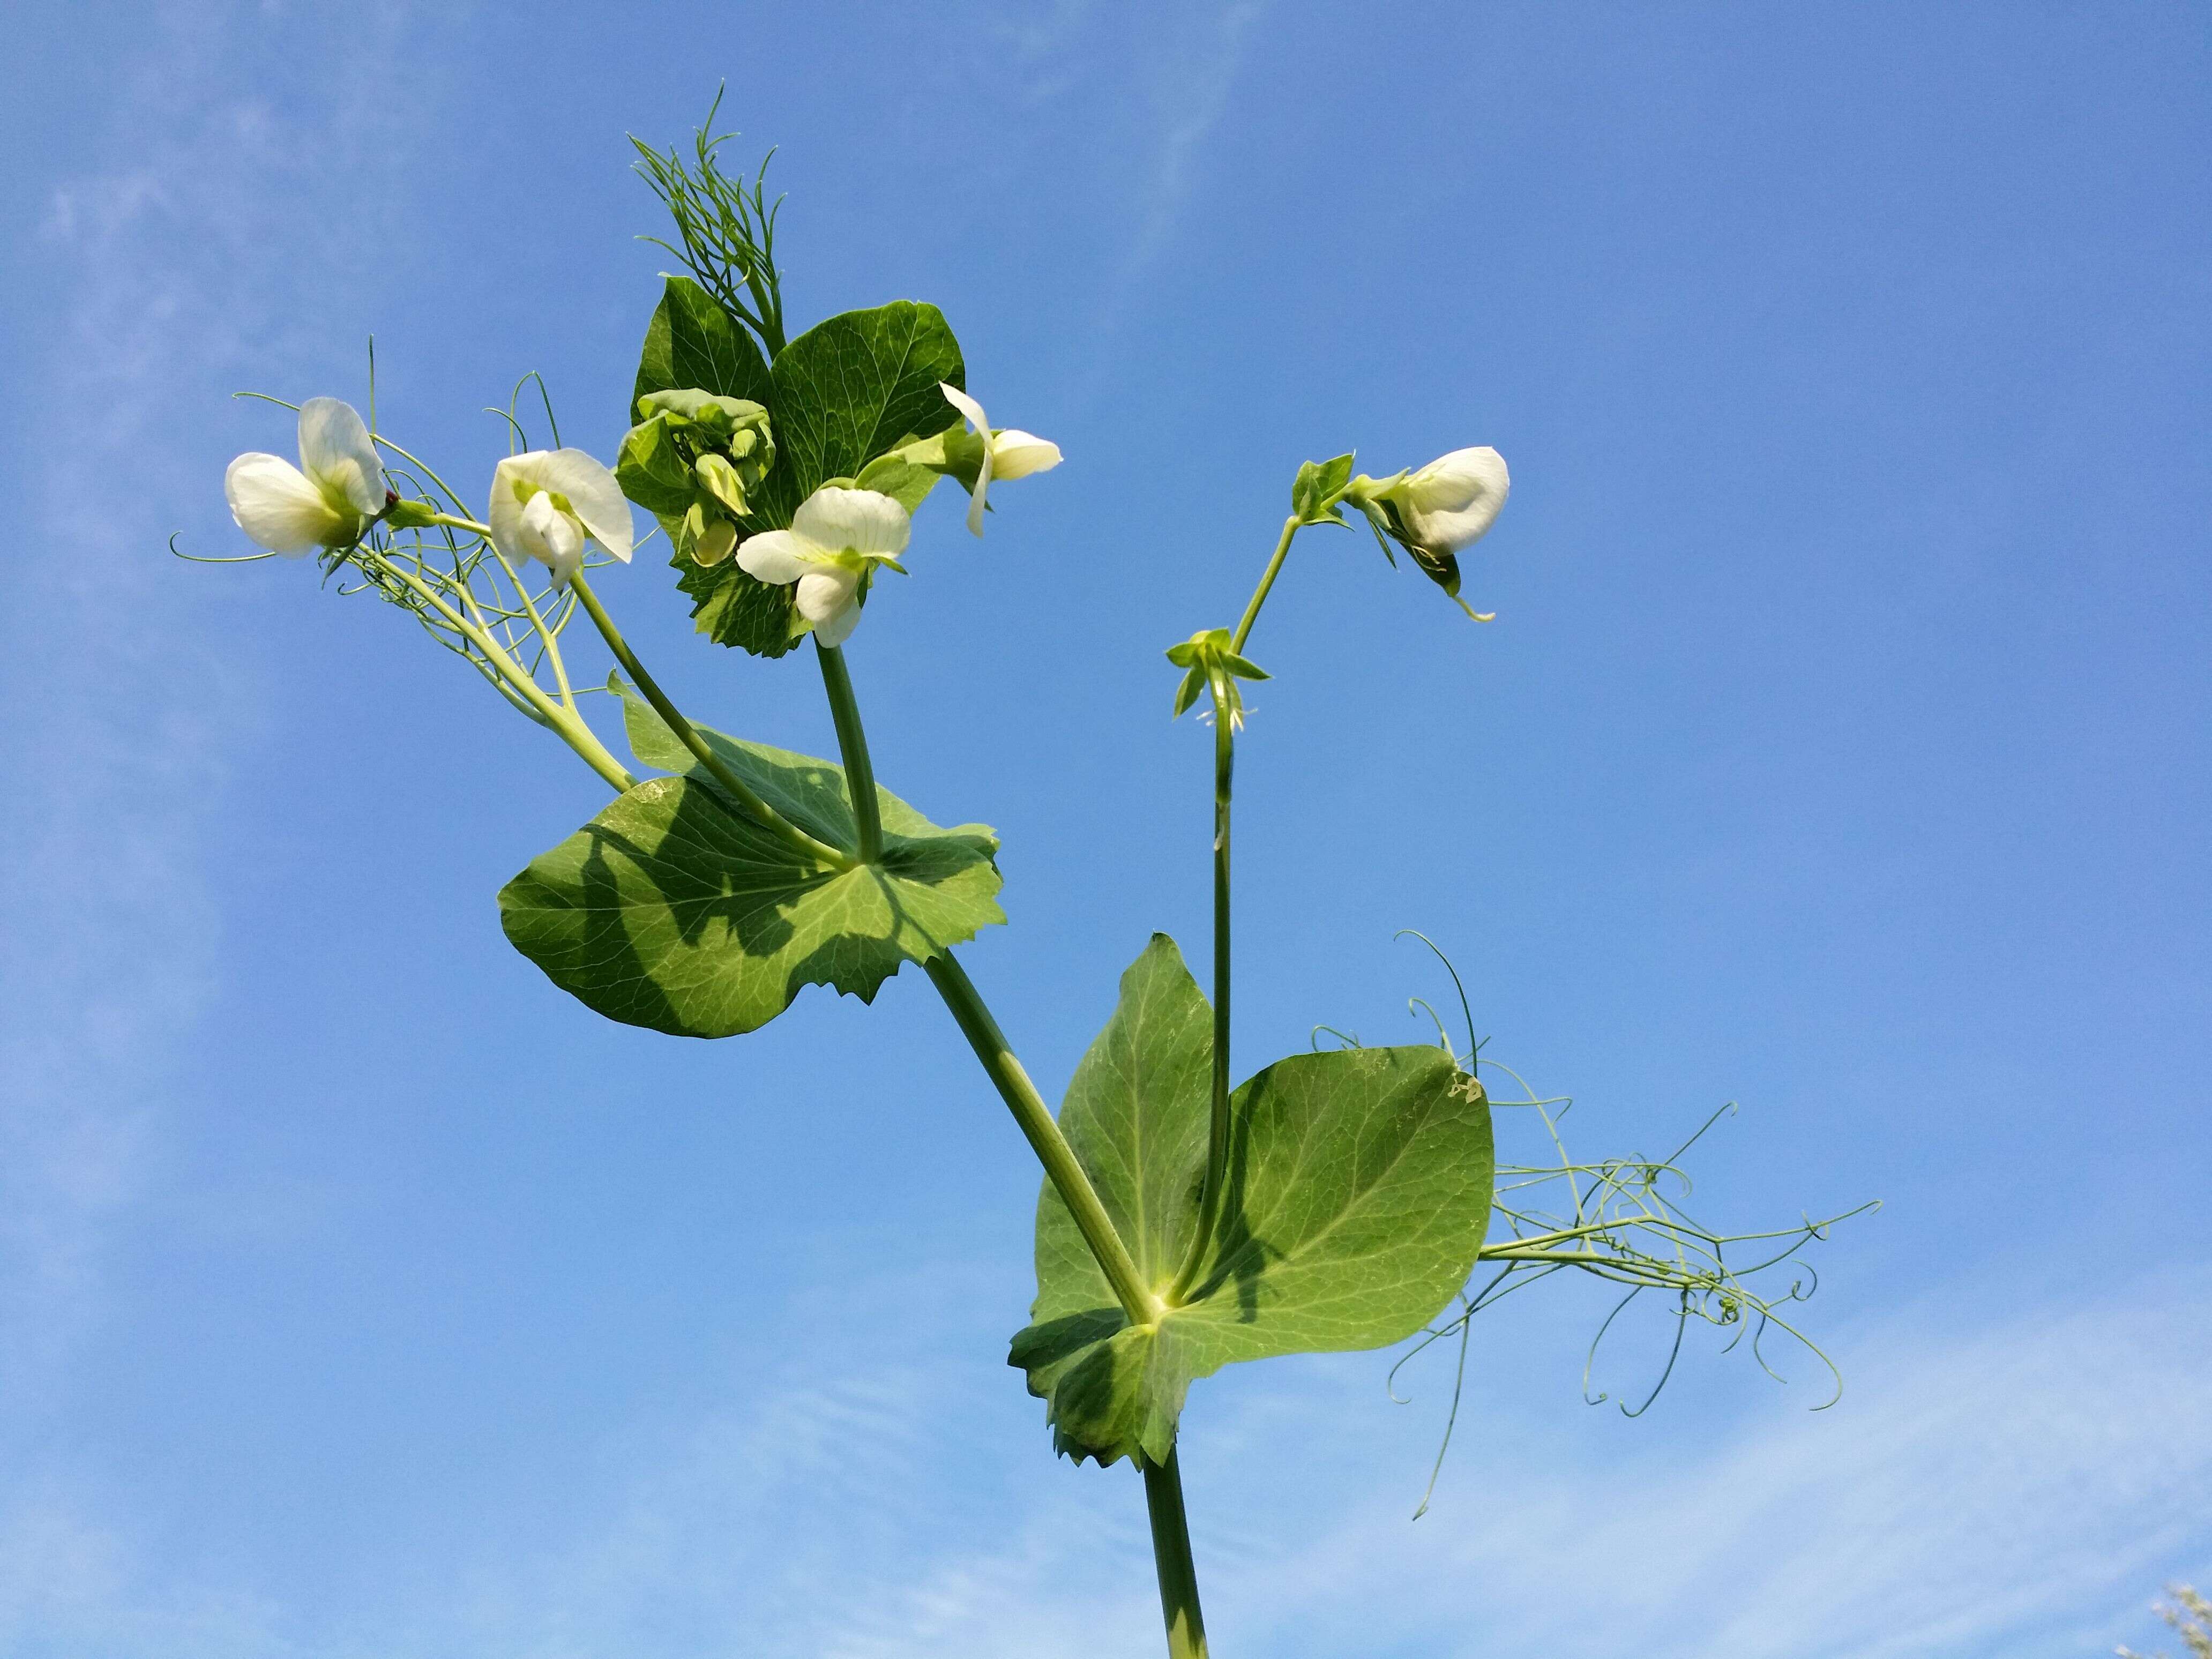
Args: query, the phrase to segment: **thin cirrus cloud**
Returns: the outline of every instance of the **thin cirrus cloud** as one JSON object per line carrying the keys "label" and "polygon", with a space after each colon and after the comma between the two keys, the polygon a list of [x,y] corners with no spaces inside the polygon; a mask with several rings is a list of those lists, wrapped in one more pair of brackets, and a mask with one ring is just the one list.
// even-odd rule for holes
{"label": "thin cirrus cloud", "polygon": [[[39,808],[11,846],[10,946],[0,969],[0,1077],[9,1101],[0,1136],[0,1371],[12,1395],[55,1368],[97,1308],[102,1233],[145,1190],[163,1132],[155,1101],[213,987],[218,928],[203,869],[237,748],[260,726],[260,690],[217,641],[216,596],[179,589],[161,559],[163,540],[181,524],[228,532],[205,453],[179,440],[174,410],[217,409],[234,378],[265,379],[295,353],[270,322],[340,298],[354,264],[331,256],[336,237],[368,235],[403,202],[410,131],[368,86],[342,87],[298,117],[240,89],[258,21],[244,6],[172,15],[115,74],[131,133],[105,169],[55,181],[46,200],[40,262],[65,296],[37,380],[72,392],[46,401],[32,429],[27,474],[40,481],[32,556],[15,566],[5,627],[9,671],[36,692],[40,719],[10,726],[3,763]],[[392,52],[408,27],[404,9],[384,6],[324,26],[331,39]],[[374,212],[328,230],[317,205],[368,181]],[[249,618],[255,595],[237,588],[224,596],[234,623]]]}
{"label": "thin cirrus cloud", "polygon": [[[2052,1659],[2139,1635],[2137,1610],[2160,1576],[2212,1555],[2200,1499],[2212,1476],[2212,1340],[2175,1310],[2201,1305],[2212,1282],[2201,1273],[2145,1279],[2067,1305],[1967,1328],[1910,1310],[1844,1334],[1853,1381],[1845,1406],[1817,1415],[1778,1400],[1735,1431],[1688,1432],[1647,1419],[1624,1455],[1576,1419],[1486,1438],[1471,1420],[1443,1501],[1420,1522],[1407,1519],[1417,1474],[1376,1396],[1374,1364],[1336,1361],[1246,1395],[1207,1428],[1237,1452],[1206,1459],[1196,1523],[1214,1622],[1247,1649],[1279,1655],[1618,1653],[1686,1658]],[[814,1651],[848,1659],[1142,1651],[1156,1615],[1134,1486],[1120,1472],[1042,1471],[1042,1431],[1014,1446],[920,1426],[978,1423],[1007,1385],[988,1368],[936,1357],[918,1329],[902,1366],[823,1387],[795,1378],[748,1413],[701,1427],[659,1474],[645,1477],[599,1541],[583,1540],[513,1585],[512,1602],[593,1647],[642,1655],[683,1650],[653,1639],[673,1591],[693,1612],[684,1638],[732,1650]],[[1004,1489],[951,1515],[929,1499],[984,1468]],[[837,1470],[855,1457],[872,1472],[862,1489],[842,1492]]]}
{"label": "thin cirrus cloud", "polygon": [[[2160,1574],[2209,1564],[2200,1496],[2212,1474],[2212,1339],[2174,1310],[2201,1304],[2212,1283],[2199,1273],[2142,1279],[2062,1306],[1964,1329],[1911,1310],[1844,1334],[1854,1382],[1845,1407],[1815,1415],[1778,1401],[1735,1431],[1644,1424],[1625,1454],[1578,1418],[1498,1407],[1514,1431],[1486,1437],[1471,1419],[1438,1507],[1419,1523],[1407,1518],[1419,1472],[1378,1394],[1372,1358],[1291,1368],[1210,1417],[1218,1445],[1194,1492],[1212,1620],[1247,1650],[1290,1656],[1637,1652],[1665,1659],[2053,1659],[2144,1637],[2139,1607]],[[1050,1463],[1042,1426],[963,1307],[988,1306],[1003,1289],[944,1266],[863,1297],[869,1307],[912,1310],[911,1328],[818,1331],[807,1365],[729,1377],[732,1406],[669,1429],[600,1508],[546,1521],[532,1547],[410,1571],[406,1596],[312,1610],[252,1590],[168,1577],[57,1503],[15,1516],[7,1531],[45,1564],[37,1577],[0,1573],[0,1636],[10,1609],[46,1638],[96,1638],[114,1659],[198,1650],[277,1655],[373,1650],[396,1659],[466,1651],[485,1659],[617,1652],[647,1659],[714,1652],[814,1652],[836,1659],[1024,1659],[1146,1650],[1157,1613],[1134,1481]]]}

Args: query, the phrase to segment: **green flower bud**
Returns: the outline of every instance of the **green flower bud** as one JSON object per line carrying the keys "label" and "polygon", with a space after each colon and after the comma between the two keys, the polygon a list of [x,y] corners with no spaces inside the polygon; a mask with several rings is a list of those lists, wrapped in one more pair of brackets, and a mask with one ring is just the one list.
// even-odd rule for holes
{"label": "green flower bud", "polygon": [[763,406],[749,400],[728,398],[695,388],[667,390],[647,394],[636,400],[639,420],[647,421],[659,414],[671,414],[683,422],[702,426],[716,437],[726,441],[732,434],[757,418],[764,427],[766,412]]}
{"label": "green flower bud", "polygon": [[691,469],[699,488],[732,519],[743,518],[747,513],[747,481],[728,458],[716,453],[702,456]]}
{"label": "green flower bud", "polygon": [[679,553],[701,567],[711,567],[728,557],[736,543],[736,526],[696,501],[684,512],[671,533]]}
{"label": "green flower bud", "polygon": [[440,510],[435,503],[422,500],[396,499],[392,501],[383,515],[384,522],[394,529],[410,529],[428,527],[434,524]]}

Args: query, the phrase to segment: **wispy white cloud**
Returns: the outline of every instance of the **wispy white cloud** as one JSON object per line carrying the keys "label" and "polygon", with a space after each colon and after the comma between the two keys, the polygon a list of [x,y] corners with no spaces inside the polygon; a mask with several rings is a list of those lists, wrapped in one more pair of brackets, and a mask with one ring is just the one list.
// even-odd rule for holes
{"label": "wispy white cloud", "polygon": [[35,715],[9,723],[4,762],[20,810],[11,842],[9,945],[0,969],[0,1384],[21,1413],[93,1313],[101,1227],[143,1187],[158,1133],[149,1102],[210,992],[218,932],[202,872],[210,823],[238,746],[256,729],[258,690],[219,643],[212,599],[185,593],[165,568],[164,538],[216,495],[205,455],[178,441],[249,361],[264,375],[289,361],[296,345],[270,319],[301,316],[307,293],[343,293],[358,280],[347,240],[374,235],[405,203],[400,179],[410,138],[370,82],[331,85],[297,114],[235,88],[266,83],[256,55],[281,37],[317,56],[395,55],[411,24],[407,7],[370,3],[318,21],[242,4],[169,8],[132,59],[113,65],[114,149],[89,173],[53,180],[38,250],[60,301],[38,327],[47,350],[32,379],[39,415],[22,464],[34,503],[11,561],[3,653],[15,708]]}
{"label": "wispy white cloud", "polygon": [[[1296,1368],[1203,1428],[1215,1447],[1194,1506],[1215,1622],[1234,1646],[1272,1654],[1634,1652],[1663,1659],[1881,1659],[2094,1651],[2188,1547],[2212,1552],[2201,1496],[2212,1484],[2212,1340],[2183,1310],[2203,1306],[2212,1275],[2143,1281],[2100,1299],[1972,1329],[1908,1313],[1846,1338],[1853,1382],[1847,1406],[1820,1415],[1755,1396],[1756,1423],[1711,1439],[1646,1419],[1626,1455],[1607,1425],[1471,1424],[1453,1498],[1418,1524],[1407,1519],[1415,1476],[1379,1483],[1389,1428],[1369,1365]],[[937,1425],[980,1420],[1002,1382],[950,1359],[879,1370],[847,1391],[787,1390],[703,1436],[673,1476],[645,1482],[617,1531],[531,1583],[562,1629],[593,1634],[574,1650],[659,1653],[640,1612],[714,1583],[720,1613],[690,1631],[708,1651],[817,1651],[846,1659],[1145,1651],[1156,1638],[1148,1551],[1134,1479],[1046,1466],[1041,1433],[1021,1449],[945,1443]],[[969,1458],[994,1473],[993,1504],[945,1515],[938,1493],[975,1490]],[[537,1652],[481,1628],[482,1652]]]}
{"label": "wispy white cloud", "polygon": [[1234,0],[1233,4],[1180,9],[1177,24],[1158,42],[1146,65],[1144,91],[1150,107],[1150,151],[1137,228],[1126,254],[1120,280],[1126,287],[1160,256],[1194,187],[1201,149],[1224,117],[1242,67],[1250,34],[1267,10],[1265,0]]}
{"label": "wispy white cloud", "polygon": [[[1285,1367],[1201,1404],[1192,1493],[1210,1617],[1225,1649],[1285,1655],[1638,1653],[1661,1659],[2057,1659],[2141,1634],[2139,1609],[2163,1571],[2212,1558],[2201,1497],[2212,1478],[2212,1340],[2187,1316],[2212,1286],[2202,1273],[2136,1283],[2065,1307],[1968,1329],[1906,1313],[1844,1335],[1853,1386],[1845,1406],[1820,1415],[1752,1395],[1753,1420],[1733,1431],[1559,1416],[1500,1407],[1467,1424],[1445,1502],[1419,1523],[1407,1518],[1420,1472],[1366,1360]],[[1158,1618],[1137,1480],[1125,1469],[1076,1471],[1051,1461],[1036,1409],[1006,1409],[1016,1382],[988,1360],[971,1309],[995,1295],[939,1271],[875,1287],[864,1305],[905,1311],[888,1327],[812,1333],[805,1364],[729,1377],[730,1406],[633,1452],[635,1472],[611,1501],[550,1517],[520,1553],[441,1564],[383,1605],[311,1610],[160,1575],[52,1504],[8,1518],[19,1567],[0,1577],[0,1638],[34,1613],[48,1637],[94,1636],[113,1659],[224,1649],[231,1653],[525,1659],[807,1653],[842,1659],[1030,1659],[1152,1650]]]}

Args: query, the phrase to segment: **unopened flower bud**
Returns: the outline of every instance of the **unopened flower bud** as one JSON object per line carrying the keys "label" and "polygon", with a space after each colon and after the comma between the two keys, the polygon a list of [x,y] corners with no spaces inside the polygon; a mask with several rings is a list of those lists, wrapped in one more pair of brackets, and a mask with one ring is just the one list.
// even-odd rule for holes
{"label": "unopened flower bud", "polygon": [[719,453],[704,454],[694,464],[693,473],[699,487],[733,519],[744,516],[747,511],[747,484],[738,468],[727,458]]}

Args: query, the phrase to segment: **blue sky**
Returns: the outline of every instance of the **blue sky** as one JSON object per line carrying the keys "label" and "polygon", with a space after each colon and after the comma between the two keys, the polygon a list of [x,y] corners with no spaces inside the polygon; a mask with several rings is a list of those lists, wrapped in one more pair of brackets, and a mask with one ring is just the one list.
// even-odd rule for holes
{"label": "blue sky", "polygon": [[[505,945],[495,889],[598,807],[594,780],[388,611],[320,591],[301,566],[188,567],[162,548],[240,551],[218,486],[233,453],[289,445],[284,421],[227,392],[364,397],[372,330],[384,428],[472,480],[505,449],[483,406],[542,369],[573,442],[610,454],[662,256],[623,137],[683,138],[723,76],[746,145],[777,144],[794,317],[912,295],[945,308],[994,418],[1056,438],[1068,464],[1008,495],[980,545],[941,501],[850,652],[884,781],[937,818],[998,825],[1012,921],[965,957],[1048,1093],[1056,1093],[1151,928],[1203,948],[1206,739],[1167,720],[1166,643],[1232,617],[1263,559],[1297,463],[1355,446],[1378,473],[1476,441],[1509,456],[1513,502],[1468,565],[1481,630],[1354,536],[1304,541],[1252,647],[1269,669],[1240,765],[1241,1055],[1255,1066],[1327,1022],[1395,1042],[1437,975],[1394,929],[1420,927],[1461,963],[1492,1054],[1577,1102],[1578,1151],[1661,1150],[1724,1100],[1743,1109],[1699,1150],[1706,1209],[1747,1226],[1885,1200],[1825,1248],[1811,1320],[1848,1377],[1841,1404],[1698,1344],[1646,1417],[1581,1402],[1582,1352],[1605,1304],[1549,1285],[1480,1328],[1460,1431],[1430,1515],[1413,1523],[1449,1379],[1417,1367],[1397,1407],[1375,1354],[1237,1369],[1197,1390],[1184,1455],[1211,1621],[1223,1653],[2057,1657],[2155,1637],[2143,1605],[2163,1577],[2212,1577],[2212,1246],[2206,1243],[2208,476],[2212,151],[2204,8],[1173,5],[310,6],[203,3],[11,13],[1,420],[16,535],[1,635],[13,852],[0,1037],[0,1649],[15,1656],[531,1658],[1150,1653],[1158,1620],[1134,1479],[1060,1464],[1002,1348],[1024,1313],[1034,1166],[916,975],[866,1007],[815,991],[759,1036],[697,1045],[597,1022]],[[662,567],[647,559],[601,589],[687,708],[750,736],[829,753],[815,676],[696,643]],[[1656,1372],[1662,1330],[1608,1347],[1598,1382],[1624,1395]]]}

